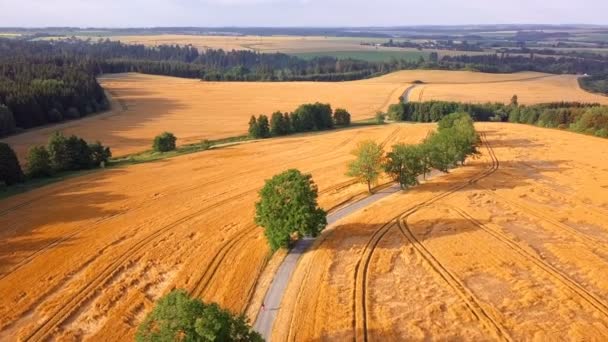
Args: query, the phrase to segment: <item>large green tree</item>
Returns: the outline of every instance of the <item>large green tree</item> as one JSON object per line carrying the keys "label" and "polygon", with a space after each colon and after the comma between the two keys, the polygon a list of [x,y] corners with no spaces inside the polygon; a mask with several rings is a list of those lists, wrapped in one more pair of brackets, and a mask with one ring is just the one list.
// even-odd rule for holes
{"label": "large green tree", "polygon": [[387,154],[387,160],[385,166],[385,171],[389,174],[393,176],[393,178],[399,182],[402,189],[419,184],[418,183],[418,176],[424,173],[424,169],[423,150],[417,145],[398,144],[393,146],[392,151]]}
{"label": "large green tree", "polygon": [[249,326],[244,316],[240,315],[235,315],[228,311],[223,309],[216,304],[207,304],[198,299],[191,298],[185,290],[174,290],[160,299],[154,308],[140,325],[136,334],[136,341],[146,342],[153,341],[163,342],[176,341],[240,341],[244,342],[251,341],[263,341],[262,337]]}
{"label": "large green tree", "polygon": [[0,182],[3,182],[7,185],[12,185],[23,181],[24,177],[23,173],[16,155],[12,148],[8,144],[0,142]]}
{"label": "large green tree", "polygon": [[357,158],[350,163],[349,162],[347,175],[358,179],[362,182],[367,184],[368,190],[371,194],[371,186],[376,183],[383,170],[383,164],[384,152],[381,146],[375,142],[370,140],[360,142],[352,153]]}
{"label": "large green tree", "polygon": [[298,237],[307,236],[317,236],[327,223],[325,211],[318,207],[317,200],[318,190],[310,174],[303,174],[298,170],[290,169],[266,181],[265,185],[259,192],[260,199],[256,204],[256,210],[255,223],[265,228],[265,235],[272,250],[276,250],[281,247],[288,248],[294,235]]}

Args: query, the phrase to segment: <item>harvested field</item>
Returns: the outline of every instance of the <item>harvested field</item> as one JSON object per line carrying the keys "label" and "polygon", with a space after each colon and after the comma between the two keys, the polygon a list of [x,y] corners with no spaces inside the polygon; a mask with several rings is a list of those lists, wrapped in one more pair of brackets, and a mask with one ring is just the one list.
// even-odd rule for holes
{"label": "harvested field", "polygon": [[[557,76],[530,72],[510,74],[492,74],[457,71],[441,71],[414,70],[396,72],[380,77],[366,80],[334,83],[318,82],[289,82],[281,83],[259,82],[202,82],[197,80],[137,74],[108,75],[101,78],[101,84],[112,94],[114,106],[111,112],[61,124],[41,128],[3,139],[13,147],[22,160],[28,148],[33,145],[46,143],[53,131],[62,130],[66,134],[76,134],[92,141],[99,140],[111,147],[115,157],[148,149],[154,136],[164,131],[173,132],[178,138],[178,144],[197,142],[203,139],[215,139],[246,134],[250,115],[269,114],[277,110],[290,111],[302,103],[319,101],[331,103],[334,108],[341,107],[348,109],[355,120],[371,118],[377,110],[385,110],[391,103],[396,103],[407,87],[416,79],[431,83],[414,88],[409,100],[417,100],[423,92],[423,100],[434,87],[456,90],[467,87],[470,92],[463,92],[462,97],[446,98],[454,100],[473,101],[509,101],[515,91],[522,103],[556,101],[571,99],[566,95],[571,93],[580,100],[608,103],[608,98],[587,93],[579,89],[573,76]],[[523,91],[512,90],[530,87],[530,95]]]}
{"label": "harvested field", "polygon": [[319,186],[321,206],[328,209],[363,193],[366,187],[344,176],[349,153],[361,139],[374,139],[388,146],[398,141],[414,143],[422,139],[435,126],[399,124],[295,136],[240,145],[117,169],[109,169],[55,184],[0,201],[0,283],[0,340],[16,340],[22,338],[41,341],[49,337],[60,339],[124,340],[132,338],[138,324],[160,296],[175,287],[182,287],[209,301],[215,301],[236,312],[244,312],[253,295],[257,280],[267,262],[268,250],[262,231],[253,224],[254,203],[264,180],[288,168],[296,168],[311,173]]}
{"label": "harvested field", "polygon": [[476,124],[484,140],[481,156],[449,174],[435,178],[410,191],[392,196],[340,222],[324,233],[312,250],[304,255],[285,295],[275,326],[273,340],[370,340],[606,340],[608,336],[608,279],[604,276],[608,265],[608,141],[573,133],[521,125]]}

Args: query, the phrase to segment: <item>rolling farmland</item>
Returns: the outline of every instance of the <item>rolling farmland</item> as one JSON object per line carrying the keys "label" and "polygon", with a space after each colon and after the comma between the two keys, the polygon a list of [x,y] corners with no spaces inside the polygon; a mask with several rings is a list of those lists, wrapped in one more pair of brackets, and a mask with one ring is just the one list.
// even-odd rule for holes
{"label": "rolling farmland", "polygon": [[459,339],[523,340],[538,339],[605,340],[608,333],[608,283],[603,275],[608,263],[607,243],[608,194],[607,141],[565,132],[511,124],[477,124],[483,140],[482,155],[465,166],[407,192],[390,197],[340,222],[324,233],[310,252],[303,257],[286,293],[274,333],[273,340],[348,340]]}
{"label": "rolling farmland", "polygon": [[13,336],[41,341],[50,336],[65,339],[92,338],[98,340],[113,340],[132,337],[138,324],[159,296],[178,286],[206,300],[214,301],[235,312],[244,312],[254,292],[257,281],[267,261],[268,249],[261,230],[253,224],[254,202],[264,180],[288,168],[296,168],[311,173],[319,186],[321,206],[328,209],[364,192],[365,187],[344,176],[350,151],[360,140],[373,139],[389,146],[397,141],[416,142],[424,138],[433,125],[415,125],[401,124],[283,138],[224,148],[125,168],[111,169],[59,183],[0,201],[0,226],[8,228],[0,231],[0,295],[5,299],[0,306],[0,341]]}
{"label": "rolling farmland", "polygon": [[414,70],[396,72],[368,80],[335,83],[325,82],[208,82],[170,77],[133,74],[106,75],[99,80],[113,98],[113,108],[110,112],[78,120],[41,128],[3,139],[13,147],[22,159],[31,145],[45,144],[52,133],[59,130],[67,134],[75,134],[91,141],[99,140],[111,147],[115,156],[138,152],[149,148],[153,137],[164,131],[172,131],[178,138],[178,144],[198,142],[204,139],[215,139],[241,135],[246,132],[250,115],[269,114],[277,110],[290,111],[302,103],[319,101],[330,103],[335,108],[343,107],[350,111],[354,120],[371,118],[379,110],[385,111],[390,104],[395,103],[412,82],[420,80],[428,84],[418,86],[410,93],[409,101],[426,100],[436,87],[455,94],[441,99],[481,102],[489,101],[508,102],[514,93],[518,95],[521,103],[532,103],[552,101],[575,100],[608,103],[608,98],[580,90],[574,76],[556,76],[531,72],[508,74],[489,74],[460,71],[438,71]]}

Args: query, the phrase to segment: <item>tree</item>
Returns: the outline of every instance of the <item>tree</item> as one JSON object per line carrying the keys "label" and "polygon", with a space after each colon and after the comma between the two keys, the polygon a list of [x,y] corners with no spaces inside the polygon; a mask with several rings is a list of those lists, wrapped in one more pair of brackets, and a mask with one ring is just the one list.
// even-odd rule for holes
{"label": "tree", "polygon": [[385,114],[379,111],[375,114],[375,122],[378,124],[384,124],[385,120]]}
{"label": "tree", "polygon": [[110,147],[106,147],[102,145],[99,141],[94,142],[96,143],[89,144],[89,148],[91,155],[91,161],[92,165],[96,166],[100,166],[102,162],[107,163],[109,159],[112,155]]}
{"label": "tree", "polygon": [[320,232],[327,225],[326,214],[317,204],[318,190],[310,174],[303,174],[298,170],[290,169],[266,181],[265,185],[259,192],[260,199],[256,204],[256,210],[255,223],[265,228],[265,235],[272,250],[274,251],[281,247],[286,248],[290,247],[291,238],[295,233],[297,237],[306,236],[317,236]]}
{"label": "tree", "polygon": [[259,136],[255,137],[258,138],[269,138],[270,136],[270,128],[268,118],[266,115],[260,115],[257,120]]}
{"label": "tree", "polygon": [[175,150],[176,146],[176,142],[177,138],[173,134],[169,132],[164,132],[154,138],[153,145],[153,150],[157,152],[166,152],[170,151]]}
{"label": "tree", "polygon": [[69,169],[70,163],[69,154],[68,156],[67,138],[60,132],[54,132],[49,139],[48,146],[48,150],[50,157],[51,165],[54,171],[64,171]]}
{"label": "tree", "polygon": [[381,146],[370,140],[359,142],[357,148],[351,153],[356,156],[355,160],[350,163],[349,162],[347,175],[349,176],[358,178],[362,183],[367,183],[368,190],[371,194],[371,185],[376,183],[383,169],[383,156],[384,152]]}
{"label": "tree", "polygon": [[335,125],[342,126],[346,126],[350,125],[351,120],[351,116],[349,112],[344,109],[340,108],[336,108],[334,112],[333,118]]}
{"label": "tree", "polygon": [[249,326],[243,315],[235,315],[213,303],[207,304],[196,298],[191,298],[185,290],[174,290],[161,298],[139,327],[136,334],[136,341],[244,341],[250,341],[254,342],[263,341],[262,337]]}
{"label": "tree", "polygon": [[270,134],[273,136],[280,136],[289,134],[290,132],[289,122],[286,120],[287,116],[284,116],[281,112],[277,111],[278,112],[273,113],[271,117],[270,124]]}
{"label": "tree", "polygon": [[92,166],[91,153],[89,146],[85,140],[74,135],[73,135],[66,139],[66,149],[68,158],[67,165],[67,169],[75,171],[76,170],[88,169]]}
{"label": "tree", "polygon": [[47,177],[52,175],[53,169],[51,163],[50,155],[46,147],[42,146],[34,146],[29,149],[27,159],[27,175],[32,178]]}
{"label": "tree", "polygon": [[23,173],[16,155],[12,148],[8,144],[0,142],[0,182],[3,182],[7,185],[12,185],[23,181],[24,177]]}
{"label": "tree", "polygon": [[13,133],[15,130],[15,122],[13,114],[9,108],[4,105],[0,104],[0,136],[2,136]]}
{"label": "tree", "polygon": [[256,117],[252,115],[249,122],[249,126],[248,133],[249,137],[250,137],[255,139],[260,138],[260,132]]}
{"label": "tree", "polygon": [[424,173],[423,151],[420,146],[412,145],[399,144],[392,147],[392,151],[387,154],[387,161],[385,165],[385,171],[389,174],[393,176],[393,178],[399,182],[402,189],[418,184],[418,176]]}

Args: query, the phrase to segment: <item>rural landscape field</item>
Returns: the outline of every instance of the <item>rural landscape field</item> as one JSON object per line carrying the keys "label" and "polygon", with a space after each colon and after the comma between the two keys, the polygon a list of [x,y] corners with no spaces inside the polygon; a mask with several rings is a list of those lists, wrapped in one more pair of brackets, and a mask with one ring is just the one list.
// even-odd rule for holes
{"label": "rural landscape field", "polygon": [[608,29],[602,16],[608,9],[601,1],[505,4],[480,1],[419,3],[351,1],[228,1],[78,2],[58,0],[50,4],[8,0],[0,17],[0,103],[0,341],[236,341],[240,342],[285,341],[608,341]]}
{"label": "rural landscape field", "polygon": [[244,134],[250,116],[277,111],[293,111],[300,103],[315,102],[331,103],[334,108],[346,108],[351,112],[353,120],[371,119],[377,111],[386,111],[389,105],[398,102],[400,96],[417,80],[425,83],[414,87],[408,95],[410,101],[447,100],[479,103],[488,102],[508,102],[513,95],[518,95],[521,103],[529,104],[564,101],[594,102],[608,104],[608,97],[589,93],[580,89],[575,76],[559,76],[539,73],[491,74],[457,71],[421,71],[415,70],[397,72],[367,80],[337,83],[301,82],[278,83],[274,82],[203,82],[181,78],[134,74],[103,75],[99,80],[113,100],[114,104],[110,112],[80,120],[34,130],[5,139],[23,159],[30,145],[45,144],[53,132],[60,130],[67,134],[75,134],[91,140],[99,140],[111,145],[115,157],[148,149],[155,134],[166,130],[174,133],[179,137],[178,144],[186,144],[208,139],[218,139]]}

